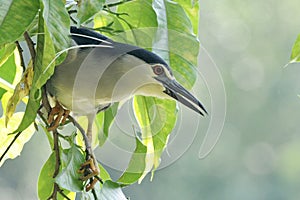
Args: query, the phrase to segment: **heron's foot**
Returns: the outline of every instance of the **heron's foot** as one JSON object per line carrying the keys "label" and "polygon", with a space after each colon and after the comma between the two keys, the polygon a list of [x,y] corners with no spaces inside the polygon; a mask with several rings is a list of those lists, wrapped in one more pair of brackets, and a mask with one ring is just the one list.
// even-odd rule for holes
{"label": "heron's foot", "polygon": [[84,163],[83,163],[77,173],[84,174],[79,178],[83,181],[89,180],[90,178],[90,182],[86,187],[86,191],[88,191],[94,188],[94,186],[97,182],[98,180],[99,179],[95,177],[98,176],[100,172],[99,171],[98,167],[96,167],[95,162],[95,160],[91,157]]}
{"label": "heron's foot", "polygon": [[78,173],[83,174],[80,178],[81,180],[85,181],[97,175],[99,175],[99,172],[95,165],[94,160],[93,158],[89,158],[86,162],[83,163],[78,171]]}
{"label": "heron's foot", "polygon": [[[48,131],[52,131],[56,129],[60,124],[64,124],[70,112],[69,110],[65,110],[57,101],[55,107],[52,108],[49,114],[48,118],[48,122],[50,126],[48,127]],[[55,117],[56,115],[56,119]]]}

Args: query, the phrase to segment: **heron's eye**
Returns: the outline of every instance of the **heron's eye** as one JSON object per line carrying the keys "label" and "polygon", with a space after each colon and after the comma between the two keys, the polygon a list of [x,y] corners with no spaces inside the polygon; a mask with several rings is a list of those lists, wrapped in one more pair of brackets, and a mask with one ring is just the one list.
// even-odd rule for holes
{"label": "heron's eye", "polygon": [[157,75],[160,75],[164,73],[164,70],[162,66],[160,65],[154,65],[152,68],[154,73]]}

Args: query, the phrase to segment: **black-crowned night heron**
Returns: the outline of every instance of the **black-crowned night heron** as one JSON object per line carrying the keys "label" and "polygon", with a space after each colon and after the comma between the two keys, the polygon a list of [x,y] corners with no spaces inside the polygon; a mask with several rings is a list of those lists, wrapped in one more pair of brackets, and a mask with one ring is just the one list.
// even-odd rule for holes
{"label": "black-crowned night heron", "polygon": [[80,115],[84,115],[88,117],[88,126],[87,135],[91,143],[92,140],[92,126],[96,113],[104,110],[114,103],[130,99],[133,95],[139,95],[150,96],[169,99],[174,99],[202,115],[207,112],[200,102],[195,97],[176,81],[174,77],[171,69],[165,61],[155,54],[145,49],[127,44],[116,42],[98,33],[82,28],[71,27],[71,36],[73,40],[73,46],[68,52],[67,58],[63,63],[56,67],[53,76],[47,81],[47,91],[52,96],[66,109],[70,110],[74,113]]}

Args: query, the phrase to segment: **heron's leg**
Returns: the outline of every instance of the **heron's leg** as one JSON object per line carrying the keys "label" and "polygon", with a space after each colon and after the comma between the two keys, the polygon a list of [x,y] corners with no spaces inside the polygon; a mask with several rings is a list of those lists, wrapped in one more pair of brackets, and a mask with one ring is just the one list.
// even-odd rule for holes
{"label": "heron's leg", "polygon": [[84,175],[80,177],[80,179],[85,181],[86,180],[91,179],[91,181],[86,187],[86,191],[88,191],[93,188],[97,181],[97,179],[93,177],[99,175],[100,171],[97,160],[92,149],[92,131],[93,123],[95,116],[95,114],[88,116],[88,125],[87,132],[88,144],[86,144],[86,148],[87,154],[86,162],[81,165],[81,167],[78,172]]}
{"label": "heron's leg", "polygon": [[[93,128],[93,124],[95,117],[96,114],[92,114],[88,116],[88,121],[87,136],[89,140],[90,146],[88,150],[89,150],[91,158],[93,162],[91,162],[91,169],[98,175],[100,171],[99,169],[97,160],[92,149],[93,136],[92,134]],[[93,163],[94,165],[93,167],[92,165]]]}

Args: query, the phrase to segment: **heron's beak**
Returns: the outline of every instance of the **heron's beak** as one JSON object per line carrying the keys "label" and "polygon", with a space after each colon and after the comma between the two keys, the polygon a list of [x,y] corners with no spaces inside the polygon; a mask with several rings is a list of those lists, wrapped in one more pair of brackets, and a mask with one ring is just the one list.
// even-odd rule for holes
{"label": "heron's beak", "polygon": [[204,117],[204,113],[208,114],[206,110],[200,101],[195,97],[188,91],[175,80],[168,80],[166,81],[161,81],[166,89],[164,92],[168,95],[180,102],[191,109],[200,114]]}

